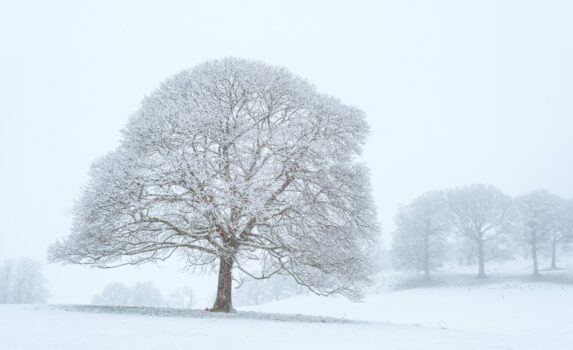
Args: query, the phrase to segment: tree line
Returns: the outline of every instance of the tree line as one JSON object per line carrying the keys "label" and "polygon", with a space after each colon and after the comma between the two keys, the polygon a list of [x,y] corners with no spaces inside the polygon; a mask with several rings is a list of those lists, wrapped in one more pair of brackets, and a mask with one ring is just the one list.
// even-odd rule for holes
{"label": "tree line", "polygon": [[457,188],[426,192],[415,199],[409,204],[400,208],[394,219],[395,229],[393,233],[392,260],[396,268],[422,271],[426,278],[430,278],[430,270],[443,264],[454,249],[468,260],[477,261],[478,269],[477,275],[481,278],[486,278],[485,262],[490,259],[514,255],[517,249],[525,249],[532,261],[532,271],[535,276],[539,275],[539,255],[541,250],[549,251],[551,255],[551,268],[557,269],[557,255],[560,248],[573,240],[573,200],[567,200],[545,190],[538,190],[512,198],[493,186],[481,184],[475,184]]}
{"label": "tree line", "polygon": [[96,305],[113,306],[150,307],[167,307],[185,309],[191,309],[195,303],[194,290],[186,285],[175,290],[165,298],[160,289],[155,286],[152,281],[147,282],[138,282],[131,286],[127,286],[119,282],[107,284],[103,290],[92,298],[92,304]]}

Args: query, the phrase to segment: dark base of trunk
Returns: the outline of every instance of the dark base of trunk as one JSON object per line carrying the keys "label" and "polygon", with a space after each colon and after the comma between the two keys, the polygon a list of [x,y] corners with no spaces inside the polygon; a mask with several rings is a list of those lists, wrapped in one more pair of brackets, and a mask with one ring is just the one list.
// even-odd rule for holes
{"label": "dark base of trunk", "polygon": [[235,313],[238,311],[231,306],[213,306],[213,307],[206,310],[206,311],[213,312],[234,313]]}
{"label": "dark base of trunk", "polygon": [[477,274],[476,278],[481,279],[486,279],[487,277],[488,276],[484,273],[478,273],[478,276]]}
{"label": "dark base of trunk", "polygon": [[557,270],[557,236],[554,236],[552,242],[552,256],[551,269],[556,270]]}
{"label": "dark base of trunk", "polygon": [[540,274],[539,273],[538,262],[536,245],[534,243],[532,246],[532,250],[533,268],[533,276],[535,277],[539,277]]}

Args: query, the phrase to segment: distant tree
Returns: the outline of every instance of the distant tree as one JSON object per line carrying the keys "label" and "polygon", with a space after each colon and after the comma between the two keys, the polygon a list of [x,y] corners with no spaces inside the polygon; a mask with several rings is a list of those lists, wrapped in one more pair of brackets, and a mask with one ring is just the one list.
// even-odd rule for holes
{"label": "distant tree", "polygon": [[106,285],[102,292],[92,298],[92,303],[96,305],[121,306],[159,307],[167,306],[168,304],[163,298],[160,290],[154,286],[152,282],[139,282],[131,287],[127,287],[121,283],[113,283]]}
{"label": "distant tree", "polygon": [[96,295],[92,299],[92,303],[95,305],[122,306],[131,306],[131,293],[130,289],[123,284],[124,283],[113,283],[106,285],[101,293]]}
{"label": "distant tree", "polygon": [[557,269],[557,259],[558,247],[570,243],[573,239],[573,200],[567,200],[561,199],[556,212],[556,220],[552,230],[551,241],[551,269]]}
{"label": "distant tree", "polygon": [[179,288],[172,292],[169,297],[169,306],[173,308],[190,309],[194,306],[195,302],[195,298],[193,289],[187,286]]}
{"label": "distant tree", "polygon": [[481,184],[476,184],[454,189],[447,190],[447,197],[448,205],[450,209],[451,221],[459,234],[474,243],[477,254],[478,266],[478,277],[482,278],[486,278],[485,267],[485,249],[486,242],[494,240],[500,233],[500,229],[505,219],[511,203],[511,199],[493,186],[488,186]]}
{"label": "distant tree", "polygon": [[12,268],[13,260],[2,260],[0,263],[0,304],[10,303],[12,300],[11,280],[12,278]]}
{"label": "distant tree", "polygon": [[[484,263],[487,264],[488,261],[494,260],[498,261],[511,260],[514,258],[516,251],[516,245],[511,236],[507,232],[506,228],[503,224],[498,230],[504,234],[494,235],[487,243],[487,249],[484,249],[483,254]],[[475,241],[467,238],[465,235],[458,234],[450,235],[447,245],[448,249],[451,251],[452,256],[456,258],[459,265],[471,265],[478,264],[478,252]]]}
{"label": "distant tree", "polygon": [[0,261],[0,304],[44,303],[48,296],[48,292],[45,286],[45,281],[41,270],[42,264],[35,260],[24,258],[21,259]]}
{"label": "distant tree", "polygon": [[290,276],[276,275],[270,278],[261,280],[253,279],[244,280],[237,289],[236,294],[237,305],[257,305],[270,302],[275,301],[301,294],[304,292],[300,285],[295,282]]}
{"label": "distant tree", "polygon": [[432,191],[421,195],[410,204],[400,209],[394,220],[396,228],[393,237],[393,247],[392,254],[394,266],[400,269],[413,269],[424,272],[425,277],[429,280],[431,268],[441,265],[444,255],[446,235],[450,228],[447,203],[444,193],[440,191]]}
{"label": "distant tree", "polygon": [[556,229],[557,215],[561,202],[561,198],[546,191],[536,191],[515,198],[513,207],[511,211],[510,219],[509,223],[517,241],[527,245],[530,249],[533,266],[533,275],[539,276],[538,257],[539,248],[544,245],[548,244]]}
{"label": "distant tree", "polygon": [[132,295],[132,299],[131,304],[134,306],[162,307],[167,306],[167,302],[163,297],[161,292],[152,282],[148,281],[149,282],[139,282],[134,285],[131,289]]}
{"label": "distant tree", "polygon": [[219,265],[217,297],[211,311],[232,312],[232,292],[233,270],[237,269],[256,278],[267,278],[275,274],[290,274],[297,282],[322,295],[337,293],[358,299],[368,278],[378,229],[367,168],[357,161],[368,132],[364,112],[317,92],[313,86],[283,69],[248,60],[231,58],[205,63],[171,77],[143,101],[141,108],[131,118],[125,129],[118,149],[94,163],[90,172],[91,179],[74,210],[74,222],[71,236],[50,248],[50,261],[110,267],[167,259],[178,254],[191,266]]}

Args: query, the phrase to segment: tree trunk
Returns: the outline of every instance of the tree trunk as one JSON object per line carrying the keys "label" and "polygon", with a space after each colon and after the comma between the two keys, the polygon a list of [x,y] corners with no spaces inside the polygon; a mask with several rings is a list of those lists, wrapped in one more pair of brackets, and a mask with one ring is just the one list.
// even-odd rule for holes
{"label": "tree trunk", "polygon": [[486,278],[485,270],[484,255],[484,241],[479,237],[477,242],[478,246],[478,278]]}
{"label": "tree trunk", "polygon": [[555,235],[553,236],[552,245],[552,255],[551,268],[553,269],[557,269],[557,236]]}
{"label": "tree trunk", "polygon": [[532,244],[532,250],[533,268],[533,275],[535,276],[539,276],[538,262],[537,255],[536,244],[534,241]]}
{"label": "tree trunk", "polygon": [[427,233],[425,237],[424,256],[424,269],[425,277],[428,281],[430,278],[430,261],[429,242],[429,236]]}
{"label": "tree trunk", "polygon": [[232,304],[232,279],[233,257],[221,257],[220,260],[217,294],[215,302],[213,306],[209,311],[216,312],[234,312]]}

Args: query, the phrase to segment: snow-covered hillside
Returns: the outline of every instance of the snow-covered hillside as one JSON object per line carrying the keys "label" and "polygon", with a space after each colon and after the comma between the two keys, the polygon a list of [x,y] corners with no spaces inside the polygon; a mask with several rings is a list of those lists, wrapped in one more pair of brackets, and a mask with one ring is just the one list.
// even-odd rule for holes
{"label": "snow-covered hillside", "polygon": [[[351,349],[360,344],[360,349],[543,349],[571,349],[573,345],[573,285],[531,281],[494,282],[479,284],[448,284],[432,287],[398,290],[369,295],[363,303],[353,303],[341,298],[328,298],[313,296],[300,296],[265,305],[242,308],[239,313],[228,316],[197,311],[179,311],[144,309],[107,309],[84,307],[0,305],[0,350],[123,349],[223,349],[228,348],[257,350],[262,349]],[[336,319],[297,317],[282,315],[254,314],[248,311],[271,313],[316,315],[343,318],[344,322]]]}
{"label": "snow-covered hillside", "polygon": [[521,283],[510,282],[471,286],[451,286],[407,289],[368,296],[362,303],[353,303],[343,298],[325,298],[312,295],[296,297],[269,304],[244,308],[253,311],[279,313],[300,313],[389,323],[443,329],[520,336],[532,336],[556,338],[569,334],[573,342],[573,286],[547,283]]}

